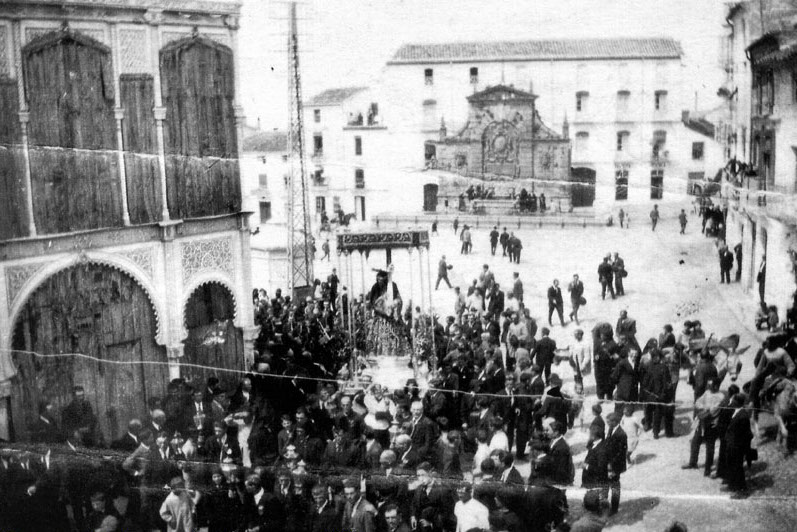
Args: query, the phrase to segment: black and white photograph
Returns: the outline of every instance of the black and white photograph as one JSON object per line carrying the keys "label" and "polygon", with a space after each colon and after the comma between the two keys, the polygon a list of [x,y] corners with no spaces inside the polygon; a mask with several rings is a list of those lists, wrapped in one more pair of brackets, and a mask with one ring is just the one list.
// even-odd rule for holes
{"label": "black and white photograph", "polygon": [[762,532],[797,529],[797,0],[0,0],[0,532]]}

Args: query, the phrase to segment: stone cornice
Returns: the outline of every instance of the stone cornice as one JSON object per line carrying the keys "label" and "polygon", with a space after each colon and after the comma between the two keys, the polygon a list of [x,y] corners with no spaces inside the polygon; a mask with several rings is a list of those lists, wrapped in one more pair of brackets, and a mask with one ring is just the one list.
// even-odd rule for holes
{"label": "stone cornice", "polygon": [[[37,7],[51,7],[56,8],[63,13],[65,9],[69,14],[75,14],[82,9],[118,10],[142,10],[155,9],[164,11],[190,13],[220,15],[240,15],[242,2],[234,0],[227,1],[223,0],[160,0],[156,1],[150,0],[10,0],[4,9],[9,9],[13,13],[17,13],[19,8],[26,9]],[[24,10],[17,15],[25,17]]]}

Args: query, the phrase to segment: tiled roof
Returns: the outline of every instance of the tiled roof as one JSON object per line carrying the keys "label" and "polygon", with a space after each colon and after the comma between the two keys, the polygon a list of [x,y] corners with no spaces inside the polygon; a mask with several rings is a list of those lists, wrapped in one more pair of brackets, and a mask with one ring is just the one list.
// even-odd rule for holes
{"label": "tiled roof", "polygon": [[388,64],[395,64],[511,60],[565,60],[588,59],[643,59],[664,58],[677,59],[681,57],[682,51],[679,43],[671,38],[623,38],[619,39],[528,40],[524,41],[484,42],[465,42],[434,44],[406,44],[400,47]]}
{"label": "tiled roof", "polygon": [[306,102],[305,103],[306,106],[313,106],[334,105],[339,104],[356,94],[367,89],[367,87],[341,87],[326,90],[316,95]]}
{"label": "tiled roof", "polygon": [[[750,45],[747,49],[751,54],[755,66],[770,66],[785,61],[789,60],[797,54],[797,31],[793,30],[783,31],[768,33],[763,36]],[[769,47],[769,50],[758,53],[756,49]]]}

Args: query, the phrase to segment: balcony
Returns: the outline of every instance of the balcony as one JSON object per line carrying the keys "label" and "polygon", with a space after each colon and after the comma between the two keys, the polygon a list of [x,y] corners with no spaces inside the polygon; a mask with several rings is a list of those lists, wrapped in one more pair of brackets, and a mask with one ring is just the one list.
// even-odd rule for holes
{"label": "balcony", "polygon": [[784,223],[797,224],[797,195],[793,187],[777,186],[770,186],[768,190],[757,189],[758,179],[745,179],[748,188],[735,187],[733,183],[727,182],[723,185],[723,196],[727,197],[732,208],[740,212],[747,213],[751,215],[764,216],[777,220]]}
{"label": "balcony", "polygon": [[653,167],[663,167],[669,164],[669,151],[661,151],[659,152],[652,152],[650,159],[650,165]]}

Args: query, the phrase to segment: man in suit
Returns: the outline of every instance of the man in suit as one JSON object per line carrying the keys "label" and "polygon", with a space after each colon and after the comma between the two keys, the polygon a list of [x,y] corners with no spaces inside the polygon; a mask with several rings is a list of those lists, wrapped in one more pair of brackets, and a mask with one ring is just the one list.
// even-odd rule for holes
{"label": "man in suit", "polygon": [[501,234],[500,233],[499,241],[502,247],[503,251],[503,256],[506,257],[507,255],[507,248],[510,236],[505,226]]}
{"label": "man in suit", "polygon": [[626,471],[627,463],[627,436],[620,426],[620,415],[613,412],[608,414],[606,418],[608,435],[606,439],[608,466],[609,488],[611,495],[610,501],[611,503],[610,515],[616,514],[619,508],[620,497],[621,493],[620,480],[620,475]]}
{"label": "man in suit", "polygon": [[644,418],[648,424],[648,429],[652,424],[654,439],[658,439],[661,428],[664,406],[660,404],[668,400],[667,392],[670,384],[670,372],[666,365],[661,363],[662,356],[661,352],[657,347],[650,352],[651,360],[650,364],[643,373],[641,385],[641,395],[640,400],[645,403],[645,413]]}
{"label": "man in suit", "polygon": [[504,311],[505,305],[505,297],[503,292],[499,288],[499,284],[494,282],[488,306],[488,312],[493,316],[498,316]]}
{"label": "man in suit", "polygon": [[514,271],[513,276],[513,296],[519,303],[523,303],[523,299],[524,293],[523,284],[519,277],[519,273]]}
{"label": "man in suit", "polygon": [[494,257],[495,254],[500,235],[498,231],[497,232],[497,225],[489,234],[491,253]]}
{"label": "man in suit", "polygon": [[55,407],[51,401],[43,401],[39,406],[39,417],[34,424],[31,430],[31,438],[34,443],[40,443],[51,444],[63,441],[61,434],[55,419]]}
{"label": "man in suit", "polygon": [[342,530],[354,532],[373,532],[375,529],[375,517],[377,513],[376,508],[364,498],[364,494],[361,492],[359,483],[354,479],[348,478],[344,480],[344,492],[345,504],[342,519]]}
{"label": "man in suit", "polygon": [[492,402],[492,410],[494,415],[500,418],[504,421],[504,428],[507,438],[510,451],[515,440],[516,423],[518,412],[520,405],[518,400],[515,396],[517,392],[513,373],[509,373],[506,377],[504,389],[498,391]]}
{"label": "man in suit", "polygon": [[221,420],[213,423],[213,435],[206,440],[204,447],[204,454],[206,461],[213,463],[221,463],[236,464],[240,465],[241,461],[241,451],[237,439],[230,434],[226,425]]}
{"label": "man in suit", "polygon": [[513,453],[509,452],[504,455],[503,460],[504,471],[501,473],[500,480],[502,483],[518,486],[525,486],[525,481],[522,475],[514,465],[515,458]]}
{"label": "man in suit", "polygon": [[558,279],[554,279],[552,285],[547,289],[548,307],[548,318],[549,326],[553,326],[551,319],[554,311],[557,312],[561,325],[564,326],[563,315],[563,300],[561,290]]}
{"label": "man in suit", "polygon": [[86,400],[83,386],[75,386],[73,389],[73,400],[62,410],[62,422],[65,433],[70,434],[79,429],[83,435],[83,443],[88,447],[94,447],[97,443],[97,425],[98,421],[90,403]]}
{"label": "man in suit", "polygon": [[310,512],[309,523],[309,528],[310,532],[339,532],[340,528],[340,517],[333,504],[328,497],[328,490],[325,484],[319,483],[314,486],[311,493],[313,501],[313,505]]}
{"label": "man in suit", "polygon": [[437,438],[437,428],[434,422],[424,415],[424,409],[421,401],[414,401],[411,405],[410,410],[412,416],[410,434],[413,446],[417,449],[419,455],[422,460],[430,460],[434,458],[432,455],[434,442]]}
{"label": "man in suit", "polygon": [[573,483],[575,471],[571,453],[568,443],[564,440],[565,426],[560,421],[552,420],[545,425],[545,434],[549,437],[551,442],[547,452],[539,457],[533,465],[534,484],[555,484],[568,485]]}
{"label": "man in suit", "polygon": [[435,286],[435,290],[437,290],[441,281],[445,281],[449,288],[449,290],[452,286],[448,278],[448,272],[453,266],[448,265],[446,260],[446,256],[444,255],[440,259],[438,266],[438,274]]}
{"label": "man in suit", "polygon": [[395,446],[397,457],[397,468],[401,474],[411,474],[422,460],[409,435],[401,434],[396,437]]}
{"label": "man in suit", "polygon": [[581,305],[581,301],[584,291],[583,282],[579,280],[578,274],[574,274],[572,282],[568,286],[568,292],[570,293],[571,305],[572,309],[569,315],[570,321],[575,321],[577,325],[579,324],[578,317],[578,311]]}
{"label": "man in suit", "polygon": [[376,439],[375,431],[369,427],[364,430],[365,441],[363,463],[365,468],[372,470],[377,470],[379,467],[379,460],[383,450],[381,444]]}
{"label": "man in suit", "polygon": [[127,432],[118,439],[111,443],[111,449],[130,453],[136,450],[140,444],[139,435],[142,429],[142,424],[140,420],[136,419],[129,420]]}
{"label": "man in suit", "polygon": [[479,285],[485,295],[491,291],[495,279],[493,272],[489,270],[489,265],[485,264],[483,266],[483,272],[479,276]]}
{"label": "man in suit", "polygon": [[750,425],[750,413],[744,408],[747,398],[745,394],[740,393],[731,398],[730,407],[734,409],[724,437],[726,446],[726,479],[728,483],[728,489],[737,492],[744,492],[747,488],[744,469],[744,462],[750,450],[750,445],[753,436]]}
{"label": "man in suit", "polygon": [[541,330],[542,337],[535,347],[534,352],[535,359],[534,360],[535,364],[541,367],[544,372],[546,383],[549,382],[551,371],[551,364],[553,363],[556,350],[557,349],[555,341],[549,337],[550,331],[548,328],[543,327]]}
{"label": "man in suit", "polygon": [[206,437],[210,435],[212,431],[213,423],[215,421],[213,413],[212,398],[206,399],[204,392],[200,390],[195,390],[192,394],[192,400],[190,405],[187,410],[188,426],[202,433]]}
{"label": "man in suit", "polygon": [[582,474],[582,487],[591,490],[599,490],[605,494],[604,497],[608,496],[609,477],[608,468],[608,446],[605,440],[605,435],[600,425],[593,424],[590,428],[590,438],[587,445],[588,452],[584,462]]}
{"label": "man in suit", "polygon": [[452,489],[439,483],[432,469],[431,464],[425,462],[418,465],[416,469],[417,485],[410,507],[411,522],[412,526],[420,530],[452,530],[454,522],[453,509],[456,501],[456,497]]}
{"label": "man in suit", "polygon": [[615,290],[616,296],[625,295],[623,283],[623,278],[626,271],[624,264],[624,260],[620,257],[618,252],[615,252],[613,258],[612,265],[612,270],[614,274]]}
{"label": "man in suit", "polygon": [[397,505],[393,503],[387,503],[384,509],[384,517],[387,532],[411,532],[409,525],[402,519]]}
{"label": "man in suit", "polygon": [[609,261],[611,256],[607,255],[599,266],[597,272],[599,277],[599,281],[601,285],[601,291],[602,299],[605,299],[607,288],[613,300],[615,298],[615,293],[613,283],[613,271],[612,266]]}

